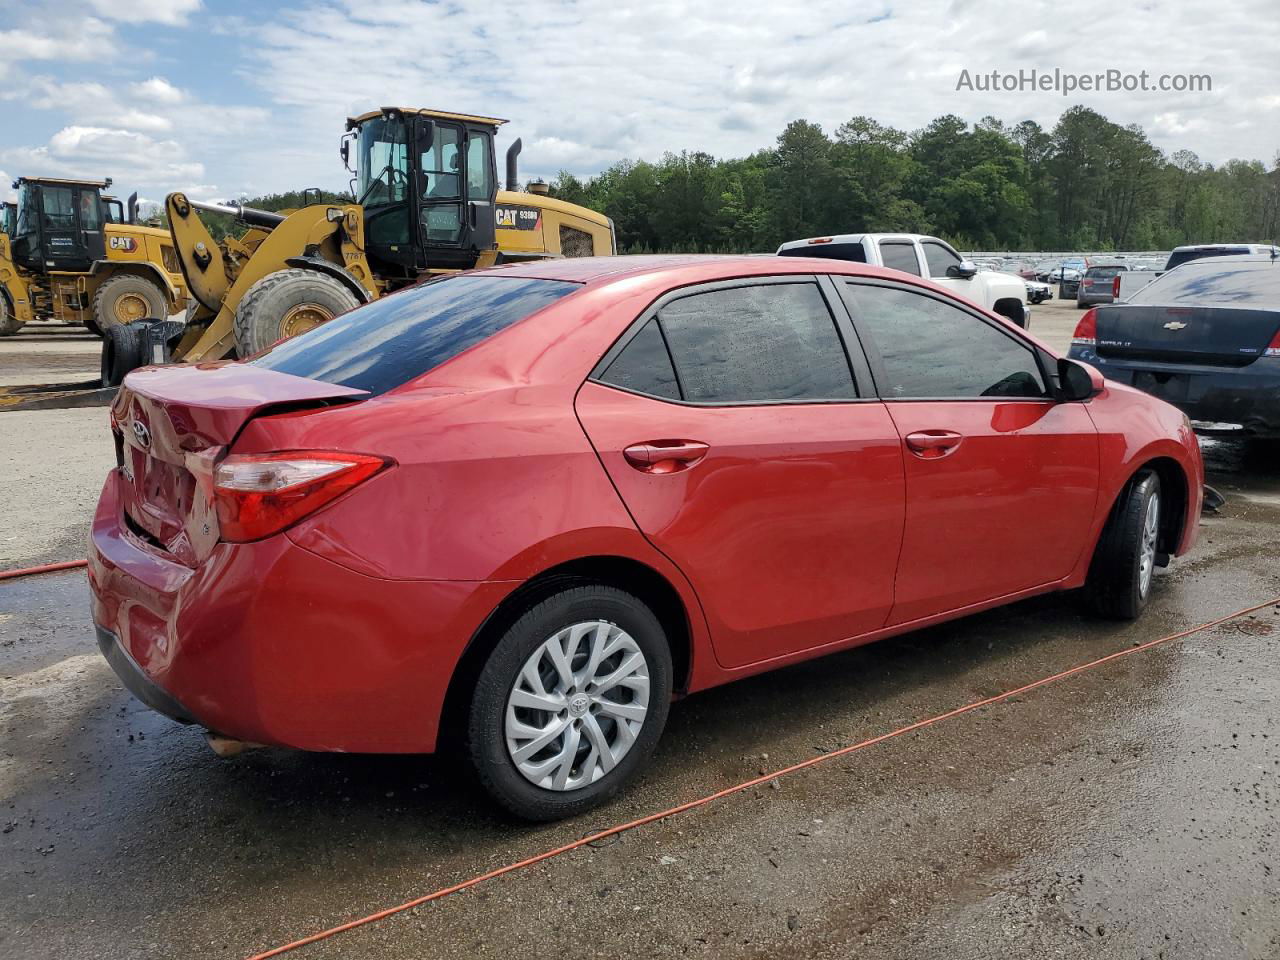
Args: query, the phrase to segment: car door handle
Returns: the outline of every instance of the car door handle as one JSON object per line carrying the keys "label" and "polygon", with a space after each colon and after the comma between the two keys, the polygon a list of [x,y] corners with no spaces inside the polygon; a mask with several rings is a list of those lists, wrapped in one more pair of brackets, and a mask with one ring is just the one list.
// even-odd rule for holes
{"label": "car door handle", "polygon": [[917,456],[923,459],[937,459],[953,453],[959,446],[963,439],[962,435],[951,431],[939,430],[927,430],[908,434],[905,439],[906,445]]}
{"label": "car door handle", "polygon": [[685,470],[695,465],[705,457],[709,449],[708,444],[697,441],[674,439],[661,439],[634,444],[625,448],[623,452],[625,458],[632,467],[643,472],[654,474],[668,474]]}

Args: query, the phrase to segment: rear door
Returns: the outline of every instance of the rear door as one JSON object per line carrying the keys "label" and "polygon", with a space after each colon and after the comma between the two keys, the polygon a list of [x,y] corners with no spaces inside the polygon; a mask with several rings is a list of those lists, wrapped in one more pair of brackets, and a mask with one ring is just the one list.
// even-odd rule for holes
{"label": "rear door", "polygon": [[885,282],[863,280],[840,283],[875,374],[876,382],[899,434],[906,478],[906,516],[891,624],[905,623],[1054,582],[1072,571],[1086,545],[1098,488],[1098,438],[1084,404],[1051,401],[1035,350],[1003,325],[940,295]]}
{"label": "rear door", "polygon": [[702,601],[720,663],[738,667],[865,633],[882,627],[892,603],[892,584],[903,524],[903,470],[897,435],[884,405],[872,397],[864,358],[853,352],[854,378],[843,342],[853,336],[844,313],[832,314],[834,288],[811,277],[764,278],[684,289],[670,295],[642,317],[601,362],[576,399],[579,418],[640,531],[687,575]]}
{"label": "rear door", "polygon": [[887,268],[896,269],[917,276],[924,276],[921,266],[915,242],[909,238],[884,238],[877,242],[882,265]]}
{"label": "rear door", "polygon": [[103,215],[101,199],[97,188],[81,187],[78,191],[77,207],[80,236],[88,261],[93,262],[105,259],[105,242],[103,228]]}

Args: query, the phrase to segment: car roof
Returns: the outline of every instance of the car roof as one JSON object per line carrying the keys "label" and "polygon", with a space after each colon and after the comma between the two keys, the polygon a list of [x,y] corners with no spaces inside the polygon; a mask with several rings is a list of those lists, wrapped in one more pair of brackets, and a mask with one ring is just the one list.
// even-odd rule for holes
{"label": "car roof", "polygon": [[808,257],[803,258],[765,254],[675,254],[671,255],[630,255],[606,257],[560,258],[502,265],[484,271],[492,274],[576,282],[594,286],[646,278],[674,286],[725,279],[765,275],[835,273],[859,276],[888,277],[914,282],[932,288],[930,281],[891,269],[844,260]]}
{"label": "car roof", "polygon": [[1271,263],[1280,264],[1280,256],[1274,256],[1269,253],[1242,253],[1233,255],[1209,258],[1198,258],[1186,261],[1172,269],[1176,270],[1188,266],[1210,267],[1236,263]]}
{"label": "car roof", "polygon": [[1279,249],[1272,244],[1238,242],[1240,243],[1218,243],[1182,245],[1174,248],[1173,253],[1179,252],[1209,250],[1235,249],[1247,251]]}

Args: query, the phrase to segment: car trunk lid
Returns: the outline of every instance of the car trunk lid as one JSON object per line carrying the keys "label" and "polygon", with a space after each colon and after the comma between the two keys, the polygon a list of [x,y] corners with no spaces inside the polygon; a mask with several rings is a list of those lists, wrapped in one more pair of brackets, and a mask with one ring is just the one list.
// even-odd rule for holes
{"label": "car trunk lid", "polygon": [[1215,306],[1176,306],[1116,304],[1097,308],[1097,353],[1103,357],[1121,359],[1144,359],[1162,362],[1232,366],[1245,366],[1262,356],[1280,328],[1280,310]]}
{"label": "car trunk lid", "polygon": [[240,363],[222,363],[144,368],[128,375],[110,409],[118,462],[125,478],[124,521],[135,536],[155,549],[189,566],[198,564],[218,541],[218,526],[212,498],[213,467],[247,422],[260,415],[311,406],[322,407],[367,396],[366,391],[299,377]]}

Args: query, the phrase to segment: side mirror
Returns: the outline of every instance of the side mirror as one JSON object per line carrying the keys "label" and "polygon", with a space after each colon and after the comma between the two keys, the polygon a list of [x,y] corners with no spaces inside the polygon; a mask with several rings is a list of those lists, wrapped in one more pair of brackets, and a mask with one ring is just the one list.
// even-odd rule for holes
{"label": "side mirror", "polygon": [[946,274],[948,278],[969,279],[976,275],[978,271],[977,265],[971,261],[967,260],[962,260],[957,264],[952,264],[947,267]]}
{"label": "side mirror", "polygon": [[351,170],[349,162],[350,154],[350,141],[349,137],[344,136],[340,143],[340,156],[345,168],[349,171]]}
{"label": "side mirror", "polygon": [[1091,365],[1060,357],[1058,363],[1059,399],[1066,401],[1080,401],[1087,400],[1101,392],[1105,387],[1105,380],[1101,372]]}

